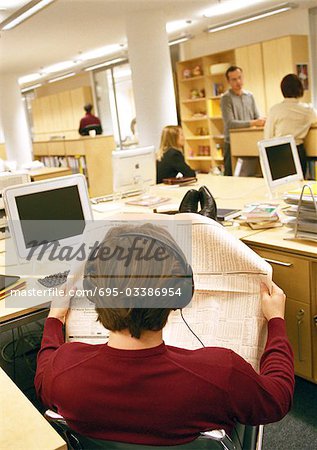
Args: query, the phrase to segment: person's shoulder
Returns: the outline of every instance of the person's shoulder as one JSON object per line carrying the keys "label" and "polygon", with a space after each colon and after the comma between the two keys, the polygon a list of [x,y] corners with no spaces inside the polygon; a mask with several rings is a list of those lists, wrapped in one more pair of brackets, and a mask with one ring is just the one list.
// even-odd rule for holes
{"label": "person's shoulder", "polygon": [[165,153],[165,155],[170,156],[178,156],[182,155],[182,153],[179,149],[172,147],[170,147]]}
{"label": "person's shoulder", "polygon": [[217,364],[221,361],[221,366],[230,366],[232,363],[232,355],[235,353],[231,350],[226,348],[220,347],[206,347],[193,350],[190,350],[177,347],[167,346],[168,351],[173,358],[186,358],[186,360],[202,364],[212,365]]}
{"label": "person's shoulder", "polygon": [[102,344],[93,345],[85,343],[77,342],[69,342],[63,344],[58,348],[54,354],[54,366],[59,369],[64,368],[70,365],[80,363],[88,358],[94,358],[99,351]]}
{"label": "person's shoulder", "polygon": [[247,90],[243,89],[243,95],[244,95],[250,98],[254,98],[254,96],[252,92]]}
{"label": "person's shoulder", "polygon": [[282,100],[282,102],[277,103],[271,106],[269,110],[269,113],[273,113],[282,109],[285,109],[285,104]]}
{"label": "person's shoulder", "polygon": [[316,113],[316,109],[314,107],[311,103],[299,102],[298,105],[305,110],[307,110],[307,111]]}
{"label": "person's shoulder", "polygon": [[232,95],[230,90],[225,91],[221,96],[221,99],[224,99],[231,98]]}

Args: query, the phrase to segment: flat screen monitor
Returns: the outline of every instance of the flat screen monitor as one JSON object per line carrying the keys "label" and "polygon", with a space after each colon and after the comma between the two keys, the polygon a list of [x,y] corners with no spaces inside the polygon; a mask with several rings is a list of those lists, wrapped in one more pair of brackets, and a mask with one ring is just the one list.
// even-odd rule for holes
{"label": "flat screen monitor", "polygon": [[260,159],[263,175],[271,192],[276,188],[284,184],[296,182],[303,180],[303,175],[297,148],[293,136],[290,135],[258,141]]}
{"label": "flat screen monitor", "polygon": [[154,146],[149,146],[147,147],[124,150],[120,150],[112,152],[113,178],[113,188],[114,192],[119,192],[123,193],[135,190],[141,190],[148,186],[156,184],[156,158]]}
{"label": "flat screen monitor", "polygon": [[79,174],[45,180],[24,185],[19,185],[6,188],[3,192],[4,205],[8,219],[10,232],[15,242],[19,256],[25,259],[30,253],[33,248],[33,254],[37,254],[47,243],[58,242],[61,246],[74,245],[79,241],[84,231],[86,223],[92,219],[92,214],[85,177]]}

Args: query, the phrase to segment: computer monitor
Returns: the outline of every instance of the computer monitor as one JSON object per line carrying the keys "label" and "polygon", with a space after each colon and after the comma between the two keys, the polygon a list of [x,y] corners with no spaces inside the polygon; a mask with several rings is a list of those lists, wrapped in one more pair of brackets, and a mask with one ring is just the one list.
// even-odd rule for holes
{"label": "computer monitor", "polygon": [[263,175],[271,192],[274,192],[275,189],[284,184],[296,182],[303,180],[303,174],[297,149],[294,138],[292,135],[262,140],[258,142],[260,161]]}
{"label": "computer monitor", "polygon": [[57,242],[64,247],[74,245],[79,242],[84,231],[86,223],[92,219],[92,215],[86,181],[84,175],[74,175],[34,182],[28,184],[12,186],[4,189],[3,194],[4,205],[8,219],[10,233],[15,242],[19,257],[25,259],[32,253],[36,255],[51,242]]}
{"label": "computer monitor", "polygon": [[149,146],[147,147],[124,150],[120,150],[112,152],[113,180],[113,188],[114,192],[119,192],[123,193],[135,190],[141,190],[148,186],[156,184],[156,158],[154,146]]}

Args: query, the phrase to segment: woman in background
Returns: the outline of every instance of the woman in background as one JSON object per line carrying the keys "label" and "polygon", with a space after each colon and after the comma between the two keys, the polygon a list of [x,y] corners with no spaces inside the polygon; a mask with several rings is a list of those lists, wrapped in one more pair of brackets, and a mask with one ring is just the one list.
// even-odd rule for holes
{"label": "woman in background", "polygon": [[302,170],[305,178],[307,162],[306,153],[303,143],[311,125],[317,121],[317,111],[309,104],[300,102],[299,98],[303,97],[304,92],[302,83],[298,76],[294,74],[288,74],[281,80],[281,90],[285,100],[275,105],[270,110],[266,122],[263,136],[267,139],[273,137],[278,137],[288,135],[293,135],[296,143],[300,159]]}
{"label": "woman in background", "polygon": [[179,126],[165,126],[162,132],[160,147],[158,154],[157,169],[157,183],[161,183],[164,178],[176,177],[179,172],[185,177],[190,177],[195,176],[195,171],[186,164],[183,153],[184,140],[183,129]]}

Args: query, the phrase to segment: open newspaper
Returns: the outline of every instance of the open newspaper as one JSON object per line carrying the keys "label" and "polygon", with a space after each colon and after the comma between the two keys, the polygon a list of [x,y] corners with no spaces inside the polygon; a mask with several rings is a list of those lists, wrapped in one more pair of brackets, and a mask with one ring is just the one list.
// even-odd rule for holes
{"label": "open newspaper", "polygon": [[[264,282],[271,288],[272,274],[271,266],[244,244],[226,231],[221,225],[212,220],[196,214],[183,214],[174,216],[155,215],[156,222],[161,219],[160,224],[169,230],[182,249],[189,243],[190,247],[184,250],[189,262],[191,253],[191,264],[194,272],[195,294],[190,305],[182,310],[185,319],[190,327],[206,346],[218,346],[232,349],[244,358],[257,370],[266,340],[266,322],[261,312],[260,301],[260,281]],[[66,328],[67,338],[71,340],[78,340],[89,343],[103,343],[107,341],[108,333],[96,320],[96,314],[92,304],[86,299],[73,298]],[[163,335],[164,339],[167,344],[190,349],[198,348],[202,345],[182,320],[179,309],[171,314]],[[146,222],[153,219],[153,215],[139,213],[137,219]],[[184,222],[190,225],[191,232],[184,237]],[[131,222],[132,216],[122,214],[121,219]],[[80,271],[77,266],[74,270],[80,281]],[[102,225],[98,232],[104,235],[106,231]]]}

